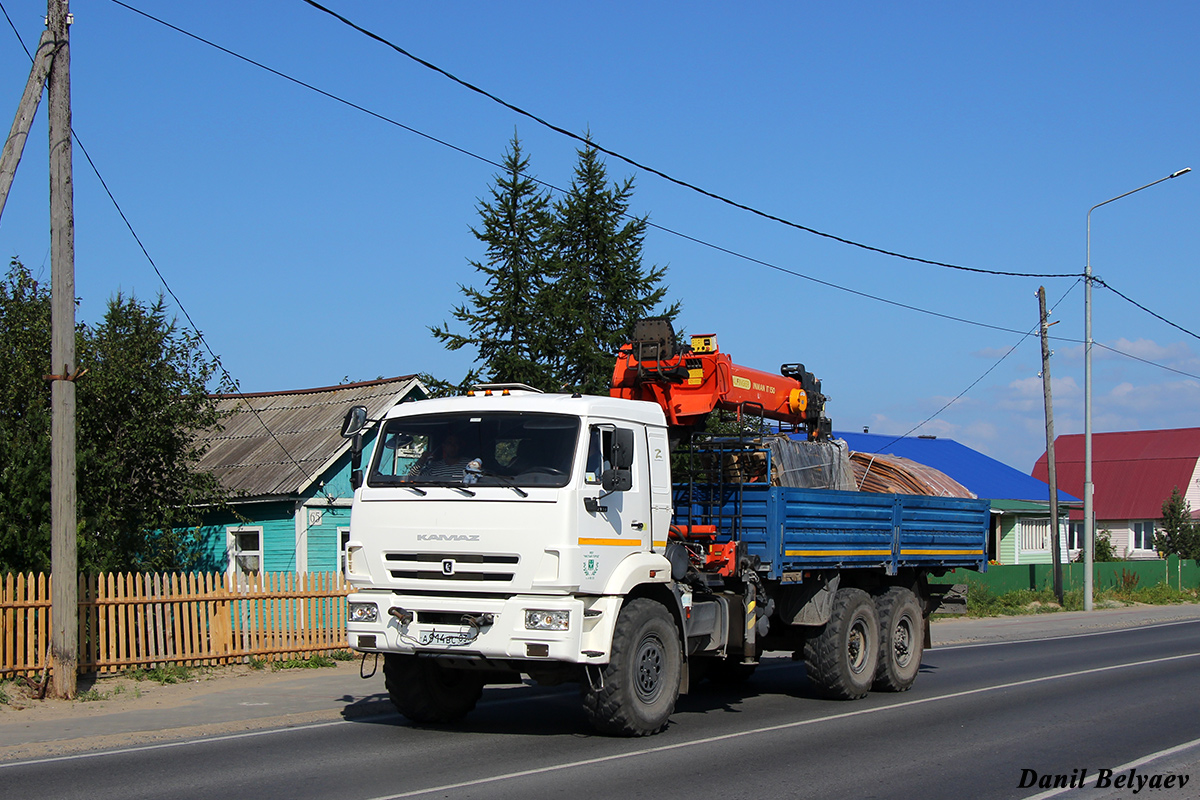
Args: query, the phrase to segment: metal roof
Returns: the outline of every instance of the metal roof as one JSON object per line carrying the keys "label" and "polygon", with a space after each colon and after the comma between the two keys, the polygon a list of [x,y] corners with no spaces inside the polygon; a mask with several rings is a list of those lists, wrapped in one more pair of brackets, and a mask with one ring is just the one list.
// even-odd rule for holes
{"label": "metal roof", "polygon": [[219,428],[200,436],[210,447],[198,463],[199,468],[215,475],[230,496],[257,497],[295,496],[305,492],[350,446],[340,435],[341,425],[348,407],[366,405],[369,417],[375,418],[404,399],[417,387],[422,397],[427,393],[415,375],[407,376],[321,388],[235,395],[214,395],[220,410],[226,414]]}
{"label": "metal roof", "polygon": [[[1162,516],[1162,503],[1169,498],[1175,486],[1185,495],[1200,457],[1200,428],[1093,433],[1093,472],[1095,512],[1097,519],[1114,520],[1157,519]],[[1084,436],[1080,434],[1058,436],[1055,441],[1056,472],[1060,485],[1082,495],[1084,479]],[[1033,468],[1034,478],[1047,475],[1046,456],[1044,452]]]}
{"label": "metal roof", "polygon": [[[846,440],[851,450],[864,453],[882,453],[900,456],[939,470],[954,479],[981,498],[995,500],[1024,500],[1049,505],[1049,488],[1046,483],[950,439],[943,438],[897,437],[885,435],[844,432],[834,432],[833,436]],[[1059,488],[1059,503],[1078,503],[1082,501]],[[1069,484],[1062,483],[1060,470],[1060,486],[1069,488]]]}

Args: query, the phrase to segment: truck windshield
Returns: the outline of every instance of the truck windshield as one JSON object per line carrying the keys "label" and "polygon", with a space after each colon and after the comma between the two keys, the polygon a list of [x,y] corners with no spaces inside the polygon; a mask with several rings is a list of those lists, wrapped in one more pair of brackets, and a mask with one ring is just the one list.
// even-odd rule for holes
{"label": "truck windshield", "polygon": [[384,422],[368,479],[368,486],[413,485],[535,486],[562,487],[569,481],[579,430],[579,419],[564,415],[491,412],[434,415],[393,419]]}

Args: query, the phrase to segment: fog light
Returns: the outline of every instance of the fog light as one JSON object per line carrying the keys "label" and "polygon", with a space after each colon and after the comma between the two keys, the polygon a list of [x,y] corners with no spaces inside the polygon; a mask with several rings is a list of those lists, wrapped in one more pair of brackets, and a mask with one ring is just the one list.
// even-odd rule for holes
{"label": "fog light", "polygon": [[543,630],[564,631],[569,629],[570,612],[565,610],[527,610],[525,614],[525,629],[530,630]]}
{"label": "fog light", "polygon": [[354,622],[375,622],[378,618],[378,608],[376,604],[372,603],[352,603],[348,603],[348,613],[349,621]]}

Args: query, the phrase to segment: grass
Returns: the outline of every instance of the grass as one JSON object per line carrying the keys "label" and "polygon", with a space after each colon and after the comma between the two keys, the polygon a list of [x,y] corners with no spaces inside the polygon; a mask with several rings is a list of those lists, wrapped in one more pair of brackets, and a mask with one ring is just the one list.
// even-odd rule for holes
{"label": "grass", "polygon": [[277,661],[272,664],[272,671],[278,671],[288,669],[309,669],[331,667],[336,666],[336,662],[333,658],[320,654],[315,654],[307,658],[294,657],[283,661]]}
{"label": "grass", "polygon": [[0,704],[8,704],[10,701],[10,696],[6,691],[10,684],[8,681],[0,681]]}
{"label": "grass", "polygon": [[356,654],[349,650],[338,650],[328,654],[334,661],[347,662],[352,661],[356,659]]}
{"label": "grass", "polygon": [[[967,597],[967,615],[973,617],[1013,616],[1083,610],[1083,589],[1076,589],[1065,592],[1063,605],[1059,605],[1051,589],[1019,590],[998,594],[984,584],[971,584]],[[1192,589],[1179,590],[1162,583],[1148,587],[1139,587],[1136,575],[1124,576],[1116,586],[1094,592],[1094,605],[1102,607],[1116,607],[1136,604],[1161,605],[1200,602],[1200,590]]]}
{"label": "grass", "polygon": [[191,679],[192,675],[188,667],[178,664],[161,664],[150,669],[139,668],[127,671],[123,675],[138,681],[151,680],[163,685],[185,682]]}

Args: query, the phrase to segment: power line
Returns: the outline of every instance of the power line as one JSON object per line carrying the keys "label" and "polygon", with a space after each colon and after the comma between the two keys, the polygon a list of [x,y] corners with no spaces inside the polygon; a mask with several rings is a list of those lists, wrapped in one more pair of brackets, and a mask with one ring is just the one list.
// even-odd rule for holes
{"label": "power line", "polygon": [[[88,151],[72,127],[71,134],[116,210],[166,290],[181,311],[199,340],[210,355],[224,378],[234,387],[234,391],[291,462],[310,483],[314,480],[313,476],[302,466],[278,438],[258,412],[241,392],[239,383],[224,367],[219,356],[214,351],[160,270],[105,181]],[[25,52],[32,61],[32,56],[6,9],[0,2],[0,8]]]}
{"label": "power line", "polygon": [[[499,169],[505,169],[503,164],[410,126],[280,71],[118,0],[111,0],[116,4],[192,39],[306,89],[435,143]],[[662,225],[647,221],[648,226],[713,250],[830,288],[900,308],[952,321],[1003,332],[1020,334],[1021,331],[955,316],[895,301],[810,276],[736,251]],[[567,190],[538,177],[522,173],[528,179],[559,194],[566,194]],[[631,220],[634,215],[626,214]]]}
{"label": "power line", "polygon": [[[1074,278],[1080,275],[1075,273],[1050,274],[1012,272],[971,267],[917,257],[873,246],[815,229],[734,200],[668,174],[594,142],[591,138],[573,133],[450,73],[446,70],[411,53],[402,47],[367,29],[313,0],[302,0],[307,4],[333,17],[349,27],[469,90],[483,96],[508,109],[566,137],[672,183],[728,205],[789,227],[868,251],[904,260],[973,273],[1001,276],[1042,278]],[[126,7],[120,0],[112,0]]]}
{"label": "power line", "polygon": [[[264,70],[283,79],[319,94],[334,101],[355,109],[372,117],[405,130],[427,140],[448,148],[454,151],[495,167],[498,169],[504,169],[503,165],[491,159],[424,132],[360,105],[294,77],[261,63],[184,29],[172,24],[141,10],[129,5],[121,0],[111,0],[116,4],[121,6],[141,16],[164,26],[194,40],[209,46],[244,62]],[[902,303],[875,295],[823,280],[765,261],[690,235],[652,222],[647,222],[648,226],[700,245],[752,263],[755,263],[773,270],[825,286],[834,289],[908,310],[952,321],[997,331],[1016,334],[1022,337],[1022,340],[1033,334],[1018,330],[976,321],[934,311],[916,306]],[[1162,364],[1138,357],[1115,348],[1097,343],[1093,343],[1097,346],[1110,351],[1115,354],[1124,356],[1134,360],[1172,372],[1189,377],[1200,379],[1200,377]],[[1070,273],[1041,275],[1030,273],[997,273],[1000,274],[1010,274],[1023,277],[1068,277],[1081,278],[1082,276]],[[567,192],[560,187],[534,176],[525,176],[542,186],[554,191],[561,193]],[[152,265],[170,294],[176,302],[191,323],[191,320],[186,311],[179,302],[154,263],[150,258]],[[1082,340],[1068,337],[1050,337],[1056,341],[1079,344]],[[599,150],[622,160],[632,163],[619,154],[611,153],[601,148],[596,148]],[[564,134],[588,143],[579,137],[566,131],[560,131]],[[201,335],[201,338],[209,352],[216,358],[216,356]],[[396,49],[405,55],[420,61],[398,47]],[[1093,277],[1093,280],[1110,289],[1112,289],[1097,278]],[[136,240],[136,234],[129,224],[128,220],[125,220]],[[111,198],[116,205],[116,201],[109,192],[110,200]],[[1144,309],[1148,312],[1157,316],[1154,312]],[[237,385],[230,375],[230,380],[234,382],[235,386]],[[364,31],[368,35],[374,37],[374,35]],[[390,43],[384,42],[390,46],[396,47]],[[989,272],[985,270],[972,270],[976,271]],[[432,69],[439,69],[429,65]],[[222,367],[223,374],[227,374]],[[928,262],[937,265],[937,262]],[[92,164],[94,171],[96,165]],[[1170,324],[1175,324],[1163,319]],[[9,19],[10,25],[12,25],[11,19]],[[14,32],[16,32],[15,26],[13,26]],[[142,247],[144,254],[146,249]],[[941,265],[944,266],[955,266],[953,265]],[[1140,307],[1145,308],[1138,304],[1134,303]],[[96,176],[100,177],[98,171]],[[652,169],[647,171],[655,172]],[[147,258],[149,259],[148,253],[146,253]],[[122,217],[124,220],[124,215],[122,212]],[[196,328],[198,335],[200,332]],[[640,166],[635,163],[634,166]],[[194,330],[195,325],[192,322]],[[139,239],[139,247],[141,243]],[[322,10],[327,10],[322,7]],[[7,12],[5,14],[7,18]],[[103,186],[102,178],[101,182]],[[107,186],[105,188],[107,192]]]}
{"label": "power line", "polygon": [[1196,339],[1200,339],[1199,335],[1169,320],[1129,297],[1099,278],[1092,277],[1093,283],[1102,286],[1134,306],[1172,327]]}
{"label": "power line", "polygon": [[1170,372],[1198,380],[1200,380],[1200,375],[1191,373],[1178,369],[1147,359],[1132,354],[1094,341],[1092,346],[1100,348],[1132,360]]}
{"label": "power line", "polygon": [[[918,430],[938,416],[964,396],[1004,361],[1028,338],[1032,337],[1034,332],[1041,326],[1041,320],[1037,324],[1024,334],[994,363],[982,374],[956,396],[927,418],[899,436],[881,446],[874,451],[877,454]],[[1072,284],[1058,301],[1053,305],[1052,310],[1058,307],[1081,281],[1081,279]]]}

